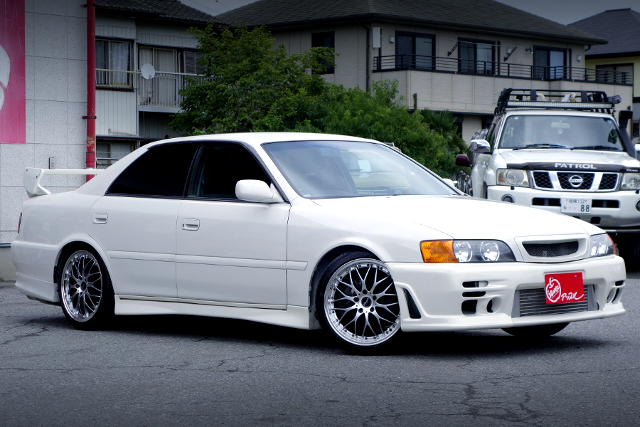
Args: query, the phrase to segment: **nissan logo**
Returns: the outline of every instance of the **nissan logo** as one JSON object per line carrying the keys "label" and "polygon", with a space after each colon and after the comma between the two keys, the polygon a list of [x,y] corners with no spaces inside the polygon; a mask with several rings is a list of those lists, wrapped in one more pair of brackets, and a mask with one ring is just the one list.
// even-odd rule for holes
{"label": "nissan logo", "polygon": [[574,188],[578,188],[582,186],[583,182],[583,178],[581,176],[577,175],[572,175],[574,176],[569,177],[568,181],[570,185]]}

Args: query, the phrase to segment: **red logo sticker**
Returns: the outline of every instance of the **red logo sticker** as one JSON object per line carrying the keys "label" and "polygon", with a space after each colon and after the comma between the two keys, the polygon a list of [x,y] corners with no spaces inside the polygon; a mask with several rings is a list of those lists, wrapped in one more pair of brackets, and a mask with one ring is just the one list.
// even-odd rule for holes
{"label": "red logo sticker", "polygon": [[545,291],[547,304],[553,304],[574,302],[585,301],[583,279],[581,271],[575,273],[565,273],[549,274],[545,275]]}

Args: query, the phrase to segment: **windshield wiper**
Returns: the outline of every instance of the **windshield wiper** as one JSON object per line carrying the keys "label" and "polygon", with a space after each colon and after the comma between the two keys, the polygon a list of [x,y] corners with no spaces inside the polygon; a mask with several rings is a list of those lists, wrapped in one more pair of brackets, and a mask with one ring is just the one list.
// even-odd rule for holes
{"label": "windshield wiper", "polygon": [[620,148],[610,146],[598,145],[593,145],[595,146],[574,147],[571,149],[582,150],[596,150],[615,151],[623,151],[619,149]]}
{"label": "windshield wiper", "polygon": [[544,143],[546,144],[528,144],[523,147],[519,147],[513,149],[516,150],[531,148],[573,148],[568,146],[556,144],[548,144]]}

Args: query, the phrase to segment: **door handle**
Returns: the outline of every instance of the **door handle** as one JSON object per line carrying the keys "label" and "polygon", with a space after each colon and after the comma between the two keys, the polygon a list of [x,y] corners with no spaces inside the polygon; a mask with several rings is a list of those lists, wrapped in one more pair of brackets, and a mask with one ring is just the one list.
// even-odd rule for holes
{"label": "door handle", "polygon": [[96,213],[94,214],[93,223],[98,224],[106,224],[108,220],[108,214],[106,213]]}
{"label": "door handle", "polygon": [[198,219],[188,218],[190,219],[184,218],[183,221],[182,225],[182,229],[188,231],[196,231],[198,230],[200,225],[200,221]]}

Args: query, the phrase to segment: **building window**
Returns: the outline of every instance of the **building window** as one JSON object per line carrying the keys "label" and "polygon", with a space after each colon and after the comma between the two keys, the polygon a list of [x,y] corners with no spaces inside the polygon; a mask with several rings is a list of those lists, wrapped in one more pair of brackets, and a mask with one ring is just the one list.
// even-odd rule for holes
{"label": "building window", "polygon": [[566,53],[565,49],[542,47],[534,46],[534,57],[533,78],[540,80],[557,80],[565,77]]}
{"label": "building window", "polygon": [[495,44],[490,41],[459,39],[459,71],[462,73],[486,74],[493,75],[494,71]]}
{"label": "building window", "polygon": [[403,69],[434,69],[435,63],[434,58],[435,50],[434,36],[427,34],[421,34],[401,32],[396,32],[396,68]]}
{"label": "building window", "polygon": [[133,85],[132,62],[132,44],[130,41],[110,40],[104,40],[98,39],[96,42],[96,85],[100,88],[115,88],[132,89]]}
{"label": "building window", "polygon": [[633,84],[633,72],[634,74],[633,64],[609,64],[607,65],[596,65],[596,81],[603,83],[632,84]]}
{"label": "building window", "polygon": [[[334,32],[324,32],[320,33],[316,33],[312,34],[312,48],[317,47],[324,47],[328,48],[335,49],[335,37]],[[334,74],[334,67],[325,61],[321,62],[327,69],[319,74]]]}
{"label": "building window", "polygon": [[134,142],[120,141],[98,141],[96,144],[96,167],[99,169],[103,169],[108,167],[134,150],[135,146]]}
{"label": "building window", "polygon": [[183,61],[183,72],[187,74],[202,74],[204,71],[204,67],[198,62],[202,56],[202,53],[199,51],[193,51],[185,50],[182,55]]}

